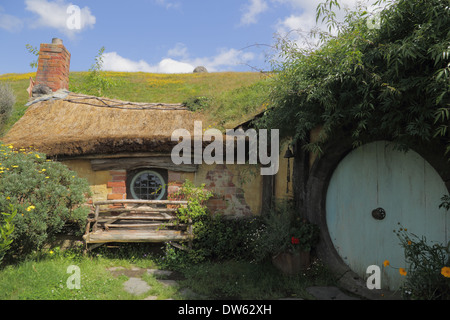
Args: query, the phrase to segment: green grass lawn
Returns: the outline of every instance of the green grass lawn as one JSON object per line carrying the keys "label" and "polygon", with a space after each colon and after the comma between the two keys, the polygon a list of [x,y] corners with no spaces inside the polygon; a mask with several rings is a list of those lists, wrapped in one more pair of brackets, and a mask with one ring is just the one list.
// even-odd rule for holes
{"label": "green grass lawn", "polygon": [[[126,275],[115,276],[107,269],[111,267],[160,269],[158,254],[146,252],[146,246],[124,245],[124,250],[104,248],[88,255],[83,255],[74,251],[46,250],[24,261],[5,265],[0,269],[0,300],[139,300],[151,296],[156,296],[158,300],[172,299],[177,300],[192,299],[192,296],[183,296],[183,288],[188,288],[198,295],[197,299],[223,300],[228,299],[249,299],[264,300],[286,298],[298,298],[309,299],[313,298],[304,290],[311,285],[334,285],[334,279],[330,272],[319,263],[313,263],[310,269],[301,274],[294,276],[283,275],[269,263],[256,264],[246,261],[231,260],[215,262],[209,261],[190,265],[182,270],[177,270],[177,279],[178,287],[167,287],[158,282],[156,276],[145,274],[140,277],[152,287],[148,292],[135,296],[125,291],[122,284],[129,279]],[[71,264],[79,267],[81,277],[80,281],[81,289],[71,289],[67,283],[72,273],[68,273],[68,268]]]}

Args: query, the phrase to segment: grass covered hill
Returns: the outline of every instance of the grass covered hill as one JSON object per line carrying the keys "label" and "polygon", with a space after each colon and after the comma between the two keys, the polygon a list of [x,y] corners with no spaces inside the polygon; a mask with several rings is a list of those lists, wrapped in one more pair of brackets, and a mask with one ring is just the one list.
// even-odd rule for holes
{"label": "grass covered hill", "polygon": [[[102,72],[102,76],[112,85],[101,91],[101,96],[128,101],[139,102],[184,103],[193,110],[198,111],[202,110],[217,128],[230,128],[237,124],[248,120],[265,108],[271,79],[267,74],[252,72],[227,72],[180,74],[166,74],[115,72]],[[2,129],[0,134],[4,135],[19,118],[25,113],[28,100],[28,94],[26,90],[29,84],[29,77],[35,79],[36,73],[26,73],[24,74],[6,74],[0,75],[0,83],[5,82],[10,84],[16,96],[16,102],[11,116]],[[84,89],[90,72],[70,72],[69,90],[75,92],[98,95],[98,93],[88,92]]]}

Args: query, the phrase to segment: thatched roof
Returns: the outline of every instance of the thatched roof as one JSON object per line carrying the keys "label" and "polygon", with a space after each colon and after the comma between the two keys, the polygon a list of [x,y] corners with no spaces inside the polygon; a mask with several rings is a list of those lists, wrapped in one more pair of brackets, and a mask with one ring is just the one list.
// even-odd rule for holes
{"label": "thatched roof", "polygon": [[131,152],[169,152],[177,142],[171,142],[171,135],[174,130],[183,128],[189,130],[193,134],[194,120],[203,120],[201,114],[192,112],[180,104],[167,104],[133,103],[72,93],[67,93],[64,98],[54,97],[39,100],[29,106],[27,111],[20,120],[16,122],[3,139],[4,143],[12,144],[16,148],[27,148],[32,147],[51,156],[74,156],[96,154],[111,154]]}

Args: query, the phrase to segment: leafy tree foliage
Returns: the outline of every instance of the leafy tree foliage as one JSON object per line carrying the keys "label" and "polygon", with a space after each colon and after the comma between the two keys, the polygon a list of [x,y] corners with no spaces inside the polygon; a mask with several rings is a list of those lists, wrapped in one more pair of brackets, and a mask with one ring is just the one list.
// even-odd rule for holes
{"label": "leafy tree foliage", "polygon": [[320,34],[320,45],[315,51],[298,47],[291,41],[280,39],[278,46],[282,58],[276,67],[280,70],[271,92],[271,107],[258,123],[263,127],[279,128],[282,136],[308,141],[310,130],[319,126],[323,128],[319,141],[307,144],[306,149],[320,153],[323,143],[340,134],[350,135],[355,147],[374,138],[392,139],[398,147],[405,148],[418,144],[436,140],[446,143],[449,152],[450,144],[448,128],[450,116],[450,6],[447,0],[397,0],[378,2],[385,7],[380,13],[380,26],[374,28],[368,21],[370,15],[362,8],[347,12],[344,24],[338,24],[332,9],[339,7],[337,0],[329,0],[318,7],[317,18],[326,20],[330,30],[337,30],[337,37],[325,32]]}

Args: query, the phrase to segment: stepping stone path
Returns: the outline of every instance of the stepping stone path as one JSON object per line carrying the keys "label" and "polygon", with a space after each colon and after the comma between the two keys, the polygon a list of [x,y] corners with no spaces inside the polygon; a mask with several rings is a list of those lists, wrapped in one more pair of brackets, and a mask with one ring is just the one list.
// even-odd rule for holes
{"label": "stepping stone path", "polygon": [[[124,275],[129,278],[124,284],[124,290],[134,295],[139,295],[151,290],[151,286],[145,281],[139,278],[144,274],[154,275],[156,278],[161,277],[166,278],[170,277],[173,273],[172,271],[155,269],[144,269],[135,267],[128,269],[121,267],[112,267],[107,269],[115,276]],[[336,287],[320,287],[316,286],[307,288],[306,291],[317,300],[360,300],[360,299],[346,294]],[[200,299],[205,298],[198,295],[189,288],[183,288],[178,292],[187,299]],[[166,279],[156,279],[165,286],[177,286],[176,280]],[[157,300],[158,296],[148,296],[143,300]],[[283,298],[282,300],[304,300],[300,298]]]}
{"label": "stepping stone path", "polygon": [[[135,295],[140,295],[152,289],[152,287],[148,285],[148,283],[140,278],[143,274],[147,274],[152,275],[156,277],[158,282],[165,286],[177,286],[176,280],[164,279],[157,279],[160,277],[166,278],[170,277],[173,273],[172,271],[155,269],[145,269],[134,267],[127,269],[123,267],[112,267],[107,269],[109,271],[115,276],[124,275],[129,278],[124,284],[124,290],[129,293]],[[185,288],[180,291],[180,294],[188,299],[189,298],[194,298],[198,297],[192,290]],[[156,300],[159,298],[156,296],[148,296],[143,300]]]}

